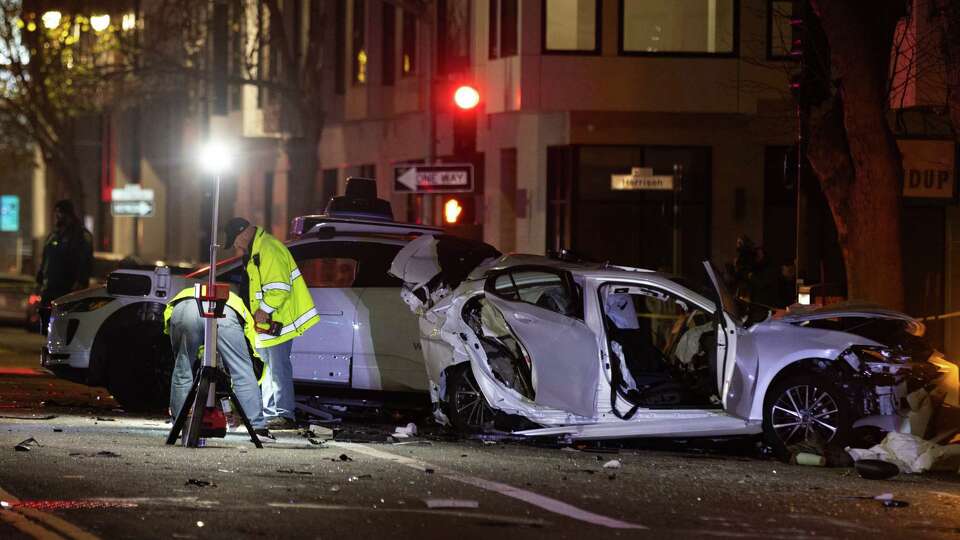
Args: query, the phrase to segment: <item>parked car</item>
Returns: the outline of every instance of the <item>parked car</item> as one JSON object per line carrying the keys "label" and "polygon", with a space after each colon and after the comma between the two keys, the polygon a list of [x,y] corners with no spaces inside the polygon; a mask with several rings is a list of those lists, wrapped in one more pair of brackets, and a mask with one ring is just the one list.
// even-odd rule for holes
{"label": "parked car", "polygon": [[0,321],[24,326],[29,329],[39,329],[39,319],[37,309],[39,301],[39,296],[35,294],[36,286],[35,278],[31,276],[6,274],[0,274]]}
{"label": "parked car", "polygon": [[[293,222],[301,230],[307,220],[311,227],[287,244],[311,292],[321,321],[293,343],[292,358],[295,384],[298,394],[345,395],[360,398],[382,397],[386,392],[425,402],[426,384],[415,319],[400,300],[400,281],[387,273],[391,261],[409,240],[423,234],[438,234],[437,228],[391,222],[304,215]],[[111,272],[107,284],[62,297],[55,302],[47,344],[43,352],[43,365],[63,376],[89,384],[107,387],[116,399],[128,409],[163,409],[168,401],[172,356],[168,337],[162,333],[162,314],[166,302],[186,286],[206,279],[206,267],[185,276],[172,275],[167,266],[147,269],[124,269]],[[217,280],[239,286],[244,271],[241,261],[236,257],[218,263]]]}
{"label": "parked car", "polygon": [[901,313],[869,306],[844,306],[776,316],[769,310],[743,303],[725,291],[711,265],[705,263],[713,287],[701,289],[680,278],[641,269],[570,261],[530,255],[509,255],[470,266],[445,263],[434,255],[444,251],[443,239],[423,236],[407,245],[392,263],[391,272],[404,280],[403,298],[419,317],[420,336],[436,418],[463,431],[481,431],[506,425],[521,435],[596,439],[650,436],[721,436],[763,433],[778,450],[803,442],[844,444],[856,427],[867,426],[923,434],[925,410],[944,401],[957,405],[958,368],[922,340],[923,324]]}

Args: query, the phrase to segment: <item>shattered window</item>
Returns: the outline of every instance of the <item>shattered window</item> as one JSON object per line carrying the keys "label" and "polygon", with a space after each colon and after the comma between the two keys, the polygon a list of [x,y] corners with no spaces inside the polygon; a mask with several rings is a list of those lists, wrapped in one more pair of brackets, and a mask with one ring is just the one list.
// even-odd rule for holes
{"label": "shattered window", "polygon": [[572,315],[574,302],[560,275],[549,272],[531,270],[505,273],[496,277],[493,286],[494,294],[508,300],[517,301],[527,303],[565,315]]}

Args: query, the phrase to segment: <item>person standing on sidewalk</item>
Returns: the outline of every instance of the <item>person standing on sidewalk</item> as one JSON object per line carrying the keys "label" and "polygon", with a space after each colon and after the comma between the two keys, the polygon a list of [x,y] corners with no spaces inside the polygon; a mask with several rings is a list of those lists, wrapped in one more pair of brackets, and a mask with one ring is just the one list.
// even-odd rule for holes
{"label": "person standing on sidewalk", "polygon": [[269,430],[295,429],[295,402],[290,355],[292,347],[292,340],[305,332],[319,321],[311,295],[293,257],[284,244],[261,228],[253,225],[244,218],[237,217],[230,220],[225,227],[225,246],[241,250],[246,270],[247,287],[239,287],[248,294],[245,299],[256,324],[258,353],[264,361],[268,372],[261,389],[264,416]]}
{"label": "person standing on sidewalk", "polygon": [[51,304],[55,299],[68,293],[88,287],[92,268],[93,256],[93,241],[91,233],[85,229],[76,215],[72,201],[65,199],[54,203],[54,230],[47,238],[44,245],[41,264],[36,277],[36,281],[40,296],[40,309],[41,331],[46,336],[51,309]]}

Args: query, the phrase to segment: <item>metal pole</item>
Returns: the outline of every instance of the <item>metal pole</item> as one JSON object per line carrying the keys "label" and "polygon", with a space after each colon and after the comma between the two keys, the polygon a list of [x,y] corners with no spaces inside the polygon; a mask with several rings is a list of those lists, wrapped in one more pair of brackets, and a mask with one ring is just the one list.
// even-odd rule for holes
{"label": "metal pole", "polygon": [[[208,275],[207,296],[213,295],[215,290],[217,262],[217,238],[221,174],[216,174],[212,217],[210,251],[210,266]],[[216,356],[217,318],[211,317],[205,319],[204,354],[204,366],[216,367]]]}
{"label": "metal pole", "polygon": [[672,192],[673,198],[673,238],[672,247],[673,253],[672,270],[675,275],[680,275],[681,271],[681,259],[680,216],[679,195],[681,188],[683,166],[679,164],[674,164],[674,184]]}

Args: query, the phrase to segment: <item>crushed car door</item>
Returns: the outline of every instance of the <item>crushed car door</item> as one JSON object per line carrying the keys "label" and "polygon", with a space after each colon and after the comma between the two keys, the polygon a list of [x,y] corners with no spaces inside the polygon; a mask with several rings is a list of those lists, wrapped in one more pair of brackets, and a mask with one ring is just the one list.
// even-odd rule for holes
{"label": "crushed car door", "polygon": [[724,285],[710,261],[703,261],[708,276],[714,287],[718,301],[716,316],[717,332],[717,353],[716,357],[717,365],[717,384],[724,409],[731,410],[728,402],[730,386],[736,366],[736,347],[739,324],[743,318],[735,298]]}
{"label": "crushed car door", "polygon": [[596,396],[599,379],[599,351],[594,332],[578,317],[576,312],[583,300],[568,273],[558,273],[551,269],[513,269],[508,272],[491,277],[487,287],[487,299],[499,310],[531,359],[535,400],[537,404],[570,412],[579,416],[590,417],[596,413]]}

